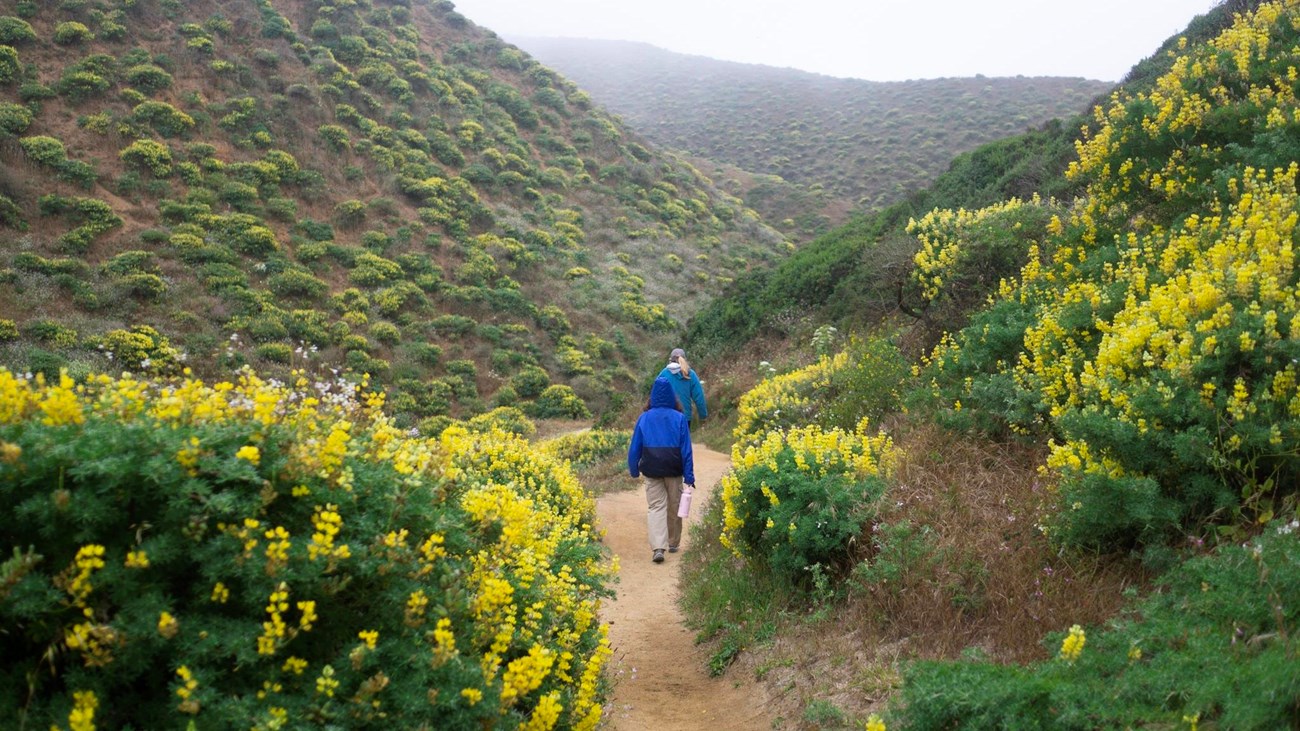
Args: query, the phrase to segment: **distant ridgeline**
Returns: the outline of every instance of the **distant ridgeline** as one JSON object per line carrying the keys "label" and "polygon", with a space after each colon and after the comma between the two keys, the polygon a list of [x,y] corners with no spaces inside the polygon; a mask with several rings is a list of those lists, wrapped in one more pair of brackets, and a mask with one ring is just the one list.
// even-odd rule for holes
{"label": "distant ridgeline", "polygon": [[109,0],[102,2],[11,2],[0,5],[0,365],[54,377],[65,367],[76,380],[95,370],[176,373],[186,365],[205,377],[227,377],[244,363],[267,375],[334,370],[388,389],[388,405],[402,425],[436,426],[502,405],[519,406],[534,416],[580,416],[613,408],[638,382],[647,353],[664,351],[706,296],[749,267],[771,262],[788,250],[780,235],[690,167],[640,141],[569,82],[455,12],[446,0],[315,1]]}
{"label": "distant ridgeline", "polygon": [[1113,84],[1078,78],[956,78],[887,82],[835,78],[789,69],[729,62],[670,52],[642,43],[580,39],[519,37],[510,40],[566,76],[655,142],[760,174],[775,175],[804,186],[815,186],[832,196],[853,201],[870,210],[892,203],[931,182],[957,154],[986,142],[1025,131],[1048,120],[1078,114]]}

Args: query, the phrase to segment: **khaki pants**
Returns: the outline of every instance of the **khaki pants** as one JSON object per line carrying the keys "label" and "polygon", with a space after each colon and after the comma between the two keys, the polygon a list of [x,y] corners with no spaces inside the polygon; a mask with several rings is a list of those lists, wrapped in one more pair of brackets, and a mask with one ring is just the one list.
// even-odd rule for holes
{"label": "khaki pants", "polygon": [[681,542],[682,528],[682,519],[676,515],[683,487],[683,477],[648,477],[644,477],[648,507],[647,522],[649,542],[652,550],[679,546]]}

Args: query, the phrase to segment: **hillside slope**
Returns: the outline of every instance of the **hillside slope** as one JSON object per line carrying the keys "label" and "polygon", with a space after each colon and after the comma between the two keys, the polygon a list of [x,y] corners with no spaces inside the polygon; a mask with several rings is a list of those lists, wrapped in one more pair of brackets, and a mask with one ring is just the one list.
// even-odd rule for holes
{"label": "hillside slope", "polygon": [[295,367],[342,369],[390,386],[390,405],[408,423],[518,403],[536,415],[575,415],[619,405],[648,354],[663,351],[684,320],[722,283],[786,250],[780,235],[686,164],[640,140],[563,78],[461,17],[447,1],[130,0],[52,3],[0,2],[0,363],[22,371],[177,370],[184,359],[199,373],[226,372],[246,362],[274,375]]}
{"label": "hillside slope", "polygon": [[834,78],[795,70],[722,61],[670,52],[646,44],[583,39],[510,37],[511,41],[564,74],[657,143],[825,192],[872,209],[895,202],[932,181],[958,153],[1060,117],[1080,113],[1094,97],[1107,92],[1112,84],[1078,78],[955,78],[886,82]]}

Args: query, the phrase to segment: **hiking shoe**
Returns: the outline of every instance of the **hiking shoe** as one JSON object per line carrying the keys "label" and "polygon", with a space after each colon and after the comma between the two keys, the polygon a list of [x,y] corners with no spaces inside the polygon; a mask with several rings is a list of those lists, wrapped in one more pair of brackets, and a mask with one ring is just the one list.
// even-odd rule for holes
{"label": "hiking shoe", "polygon": [[671,546],[667,549],[669,553],[676,553],[680,550],[678,546]]}
{"label": "hiking shoe", "polygon": [[664,560],[664,549],[654,549],[652,556],[652,561],[656,563],[662,563]]}

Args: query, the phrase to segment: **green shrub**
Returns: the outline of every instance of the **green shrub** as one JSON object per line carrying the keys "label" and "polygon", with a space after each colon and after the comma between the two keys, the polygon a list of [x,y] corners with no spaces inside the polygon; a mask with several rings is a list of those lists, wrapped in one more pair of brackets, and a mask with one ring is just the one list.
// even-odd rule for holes
{"label": "green shrub", "polygon": [[158,300],[167,290],[167,285],[158,275],[142,272],[134,272],[118,277],[113,284],[124,292],[133,297],[145,300]]}
{"label": "green shrub", "polygon": [[173,77],[165,70],[151,63],[146,63],[134,66],[127,70],[125,78],[132,86],[146,93],[151,94],[172,87]]}
{"label": "green shrub", "polygon": [[39,164],[56,167],[63,163],[67,158],[66,148],[62,142],[56,138],[48,136],[41,135],[19,139],[19,143],[29,159]]}
{"label": "green shrub", "polygon": [[58,93],[67,97],[75,103],[100,94],[110,87],[111,83],[100,74],[87,70],[69,69],[63,73],[57,85]]}
{"label": "green shrub", "polygon": [[349,279],[353,282],[362,286],[375,286],[401,277],[403,273],[401,266],[395,262],[384,258],[370,252],[362,252],[356,256],[354,268],[349,272]]}
{"label": "green shrub", "polygon": [[67,378],[38,390],[2,372],[0,390],[9,395],[0,421],[0,521],[16,552],[4,567],[0,684],[25,690],[0,696],[0,715],[44,729],[80,715],[102,728],[277,726],[292,718],[349,728],[517,728],[536,718],[552,719],[558,728],[593,728],[601,718],[600,672],[611,651],[595,615],[608,579],[592,529],[594,506],[568,468],[502,432],[472,436],[460,429],[433,443],[407,438],[365,407],[353,387],[294,393],[245,373],[238,384],[96,382],[81,396]]}
{"label": "green shrub", "polygon": [[414,361],[426,366],[435,367],[440,363],[443,351],[441,347],[435,344],[424,342],[418,342],[407,345],[406,350]]}
{"label": "green shrub", "polygon": [[630,444],[631,432],[626,430],[618,430],[590,429],[545,440],[538,445],[540,451],[568,461],[576,467],[586,466],[620,454],[626,454]]}
{"label": "green shrub", "polygon": [[54,42],[61,45],[81,44],[93,38],[93,34],[87,26],[79,22],[73,21],[64,21],[56,25],[53,37]]}
{"label": "green shrub", "polygon": [[350,136],[347,130],[339,125],[328,124],[318,127],[318,133],[327,144],[337,152],[341,152],[350,149],[351,145],[351,141]]}
{"label": "green shrub", "polygon": [[539,394],[534,402],[528,406],[528,414],[535,418],[541,418],[586,419],[592,416],[584,401],[568,385],[556,384],[547,387]]}
{"label": "green shrub", "polygon": [[255,349],[255,353],[258,358],[269,362],[281,364],[289,364],[293,356],[293,350],[289,345],[281,343],[261,343]]}
{"label": "green shrub", "polygon": [[265,226],[257,225],[251,225],[239,232],[231,241],[232,248],[241,253],[256,257],[263,257],[279,249],[279,244],[273,231]]}
{"label": "green shrub", "polygon": [[167,103],[158,101],[145,101],[136,106],[132,111],[131,120],[148,125],[160,134],[167,137],[179,136],[193,129],[195,122],[192,117]]}
{"label": "green shrub", "polygon": [[396,325],[386,322],[377,322],[370,327],[370,335],[380,342],[389,345],[395,345],[401,341],[401,331]]}
{"label": "green shrub", "polygon": [[736,446],[741,466],[723,479],[722,493],[725,522],[722,540],[737,555],[765,563],[784,583],[808,590],[820,574],[836,578],[845,577],[855,561],[854,543],[878,514],[887,486],[883,476],[893,462],[893,446],[887,436],[869,436],[865,419],[854,432],[810,426],[770,432],[747,446]]}
{"label": "green shrub", "polygon": [[0,45],[0,84],[9,84],[15,82],[21,78],[22,69],[17,51],[13,47],[6,45]]}
{"label": "green shrub", "polygon": [[19,339],[19,331],[16,324],[13,320],[4,319],[0,321],[0,343],[13,341]]}
{"label": "green shrub", "polygon": [[111,331],[104,336],[101,342],[101,348],[111,357],[116,367],[134,370],[143,370],[159,373],[166,373],[178,370],[181,358],[178,350],[172,346],[169,340],[151,326],[139,325],[126,330],[119,329]]}
{"label": "green shrub", "polygon": [[101,270],[109,274],[124,275],[137,272],[157,273],[158,269],[152,252],[141,250],[127,250],[116,255],[101,266]]}
{"label": "green shrub", "polygon": [[525,365],[520,372],[511,377],[510,384],[522,399],[536,399],[551,383],[549,374],[540,366],[532,365]]}
{"label": "green shrub", "polygon": [[536,426],[520,409],[511,407],[498,407],[489,412],[472,417],[467,423],[467,427],[472,431],[485,433],[498,430],[524,438],[532,436],[536,431]]}
{"label": "green shrub", "polygon": [[15,136],[26,130],[30,125],[33,119],[31,111],[25,106],[0,101],[0,136]]}
{"label": "green shrub", "polygon": [[119,152],[119,158],[128,164],[147,170],[156,177],[168,177],[172,171],[172,157],[170,149],[165,144],[149,139],[141,139],[133,142]]}
{"label": "green shrub", "polygon": [[291,297],[316,298],[328,291],[328,285],[305,269],[292,268],[270,277],[267,283],[272,292],[281,297]]}
{"label": "green shrub", "polygon": [[18,45],[35,41],[39,38],[31,25],[23,19],[11,16],[0,16],[0,43],[8,45]]}
{"label": "green shrub", "polygon": [[11,228],[19,230],[27,230],[27,223],[23,215],[23,210],[11,199],[8,196],[0,195],[0,223]]}

